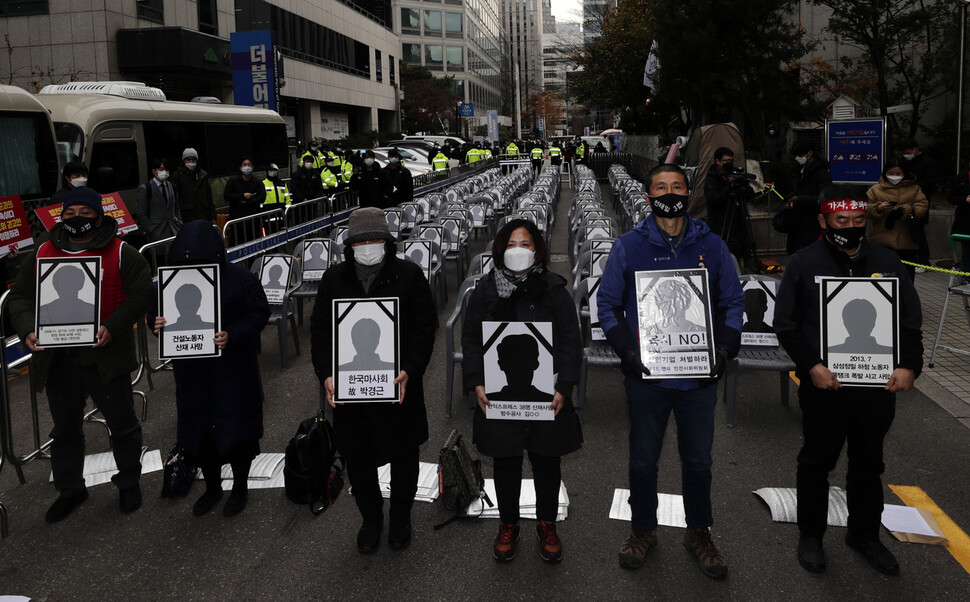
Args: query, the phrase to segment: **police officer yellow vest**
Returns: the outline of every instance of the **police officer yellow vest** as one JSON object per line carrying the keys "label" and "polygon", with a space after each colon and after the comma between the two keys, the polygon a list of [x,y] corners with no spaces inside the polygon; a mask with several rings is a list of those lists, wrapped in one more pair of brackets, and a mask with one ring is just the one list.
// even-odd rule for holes
{"label": "police officer yellow vest", "polygon": [[543,157],[543,151],[540,147],[536,147],[531,150],[531,158],[535,160],[536,159],[542,159]]}
{"label": "police officer yellow vest", "polygon": [[441,152],[438,152],[432,160],[432,165],[436,171],[442,170],[446,170],[448,168],[449,158]]}
{"label": "police officer yellow vest", "polygon": [[551,146],[549,149],[549,154],[550,158],[557,158],[561,156],[562,155],[562,151],[559,147],[555,146]]}
{"label": "police officer yellow vest", "polygon": [[290,194],[286,185],[276,186],[269,178],[263,180],[263,184],[266,191],[266,197],[262,205],[263,207],[272,206],[289,205],[291,202]]}
{"label": "police officer yellow vest", "polygon": [[320,175],[322,183],[324,190],[326,190],[337,187],[337,179],[329,169],[325,165],[322,170]]}

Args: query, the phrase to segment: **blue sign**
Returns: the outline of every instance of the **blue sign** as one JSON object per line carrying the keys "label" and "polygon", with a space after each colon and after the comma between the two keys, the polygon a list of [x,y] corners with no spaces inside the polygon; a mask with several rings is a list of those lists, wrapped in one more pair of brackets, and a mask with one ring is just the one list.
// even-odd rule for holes
{"label": "blue sign", "polygon": [[870,118],[872,119],[830,120],[826,121],[826,153],[830,166],[830,172],[834,183],[848,183],[873,184],[878,182],[882,172],[885,157],[886,125],[884,118]]}
{"label": "blue sign", "polygon": [[461,103],[458,109],[458,113],[460,117],[474,117],[474,103]]}
{"label": "blue sign", "polygon": [[487,110],[487,135],[488,139],[495,143],[497,143],[499,139],[498,118],[498,114],[497,110]]}
{"label": "blue sign", "polygon": [[250,106],[278,111],[280,106],[279,97],[277,54],[274,33],[270,30],[262,31],[236,32],[230,34],[233,76],[234,101],[236,105]]}

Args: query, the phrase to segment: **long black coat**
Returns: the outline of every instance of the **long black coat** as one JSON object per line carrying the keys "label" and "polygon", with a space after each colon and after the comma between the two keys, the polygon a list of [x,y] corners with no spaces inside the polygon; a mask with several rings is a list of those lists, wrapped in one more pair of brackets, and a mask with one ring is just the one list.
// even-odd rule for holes
{"label": "long black coat", "polygon": [[208,431],[214,435],[219,456],[223,457],[242,446],[258,440],[263,434],[263,392],[258,361],[260,334],[270,316],[269,306],[258,278],[243,267],[226,261],[225,248],[217,231],[209,222],[200,220],[185,225],[173,242],[169,257],[176,264],[220,263],[222,329],[228,333],[227,344],[220,357],[173,360],[178,414],[178,441],[191,457],[198,458],[203,437]]}
{"label": "long black coat", "polygon": [[819,195],[824,189],[832,184],[832,179],[827,161],[823,159],[817,159],[805,166],[793,194],[797,199],[793,204],[794,213],[793,222],[797,229],[787,235],[786,251],[791,254],[819,239],[821,232],[817,217],[819,213]]}
{"label": "long black coat", "polygon": [[419,446],[429,438],[424,396],[423,377],[431,358],[438,321],[437,308],[428,282],[419,266],[396,257],[393,244],[388,242],[385,263],[367,295],[357,276],[352,247],[347,248],[345,262],[330,267],[321,279],[310,323],[312,363],[321,384],[333,375],[332,348],[333,341],[332,304],[333,299],[399,297],[399,316],[401,368],[408,376],[403,404],[385,402],[338,404],[334,412],[335,435],[340,453],[350,460],[361,449],[372,449],[378,466],[388,462],[399,452]]}
{"label": "long black coat", "polygon": [[554,421],[488,420],[477,404],[474,418],[473,439],[480,453],[493,457],[521,456],[524,450],[548,456],[559,456],[573,452],[582,446],[583,438],[581,425],[571,401],[572,389],[577,383],[582,357],[582,345],[575,306],[562,277],[550,272],[543,272],[529,278],[515,290],[509,300],[498,297],[493,273],[487,274],[480,279],[469,301],[462,329],[463,366],[465,389],[470,391],[480,384],[485,386],[482,331],[482,321],[499,321],[551,322],[553,326],[553,368],[558,377],[555,387],[567,400]]}
{"label": "long black coat", "polygon": [[386,172],[375,162],[369,169],[362,165],[350,180],[350,189],[358,193],[360,207],[375,207],[383,209],[394,205],[389,196],[389,184]]}
{"label": "long black coat", "polygon": [[967,197],[970,196],[970,171],[963,171],[956,179],[950,193],[948,198],[949,202],[955,206],[954,220],[952,227],[952,233],[959,234],[970,234],[970,203],[966,202]]}

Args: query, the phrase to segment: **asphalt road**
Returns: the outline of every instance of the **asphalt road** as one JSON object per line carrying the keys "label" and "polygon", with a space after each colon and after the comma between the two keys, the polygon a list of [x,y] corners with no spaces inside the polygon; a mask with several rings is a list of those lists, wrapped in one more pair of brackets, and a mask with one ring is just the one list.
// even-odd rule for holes
{"label": "asphalt road", "polygon": [[[10,514],[10,536],[0,542],[0,594],[26,595],[38,600],[431,599],[698,599],[711,597],[752,600],[887,599],[963,599],[970,590],[970,577],[945,549],[937,546],[898,543],[885,531],[882,538],[901,561],[901,575],[894,578],[877,573],[842,543],[844,529],[832,527],[826,540],[830,569],[820,576],[802,571],[795,558],[796,526],[772,522],[768,509],[751,491],[766,486],[793,487],[801,434],[794,386],[790,409],[779,405],[777,376],[765,373],[743,373],[739,379],[737,427],[725,426],[723,404],[719,404],[714,451],[714,535],[731,568],[727,581],[715,582],[703,577],[682,545],[683,529],[660,527],[660,543],[641,570],[629,573],[617,565],[617,551],[630,526],[608,518],[614,488],[627,488],[627,419],[621,377],[617,370],[593,369],[590,373],[582,450],[563,459],[563,477],[570,494],[569,518],[559,526],[566,556],[559,566],[542,563],[530,521],[524,521],[518,557],[510,564],[498,565],[490,556],[498,520],[465,520],[435,532],[431,527],[451,514],[439,504],[415,504],[413,544],[402,553],[383,548],[371,557],[357,554],[354,541],[360,520],[352,499],[344,493],[327,512],[314,518],[306,508],[289,503],[281,489],[251,491],[247,508],[238,517],[226,519],[217,511],[199,519],[191,515],[191,504],[202,489],[197,485],[185,500],[160,500],[161,471],[142,477],[145,505],[131,516],[118,513],[116,488],[109,484],[91,488],[91,499],[63,523],[47,526],[42,517],[55,496],[46,460],[26,465],[27,484],[19,485],[10,465],[0,475],[0,497]],[[959,526],[970,527],[970,500],[966,494],[970,447],[967,429],[924,394],[916,391],[899,396],[896,419],[887,441],[885,483],[920,486]],[[263,451],[282,451],[300,420],[315,412],[319,389],[309,364],[309,339],[306,324],[299,331],[304,354],[291,358],[290,369],[281,372],[275,328],[264,331],[261,361],[266,397]],[[436,462],[440,445],[453,427],[471,434],[470,404],[459,396],[453,418],[444,418],[444,324],[451,307],[443,312],[434,358],[425,379],[431,438],[421,449],[421,461]],[[174,385],[170,374],[157,374],[144,429],[146,446],[166,453],[175,441]],[[12,382],[17,449],[29,447],[30,426],[24,377]],[[675,431],[672,420],[661,465],[660,492],[680,493]],[[108,450],[102,426],[88,425],[89,454]],[[563,254],[565,235],[561,219],[554,238],[554,252]],[[833,475],[832,484],[844,486],[844,458]],[[51,428],[41,395],[42,433]],[[886,503],[900,503],[887,486]],[[450,289],[455,291],[454,268],[450,266]],[[551,265],[564,274],[567,263]]]}

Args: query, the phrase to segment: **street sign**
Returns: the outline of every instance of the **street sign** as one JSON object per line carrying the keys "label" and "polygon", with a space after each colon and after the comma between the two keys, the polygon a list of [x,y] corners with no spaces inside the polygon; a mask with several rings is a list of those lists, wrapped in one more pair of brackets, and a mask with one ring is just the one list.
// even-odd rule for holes
{"label": "street sign", "polygon": [[834,183],[844,183],[873,184],[878,182],[881,175],[885,156],[885,139],[886,125],[885,118],[834,120],[826,120],[826,155],[828,159],[830,172]]}
{"label": "street sign", "polygon": [[458,113],[460,117],[474,117],[474,103],[461,103],[458,109]]}
{"label": "street sign", "polygon": [[899,105],[887,107],[886,112],[887,114],[891,114],[907,112],[911,112],[914,110],[914,106],[911,104],[903,104]]}
{"label": "street sign", "polygon": [[499,139],[498,118],[497,110],[487,110],[487,136],[493,143],[497,143]]}

